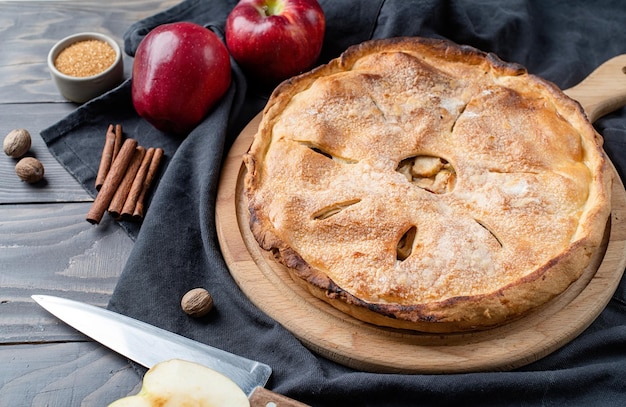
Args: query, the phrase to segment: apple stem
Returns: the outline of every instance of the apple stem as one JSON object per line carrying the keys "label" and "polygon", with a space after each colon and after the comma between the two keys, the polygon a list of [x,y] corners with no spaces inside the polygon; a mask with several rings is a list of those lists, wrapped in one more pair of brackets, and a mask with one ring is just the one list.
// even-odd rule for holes
{"label": "apple stem", "polygon": [[283,8],[283,2],[279,0],[268,0],[261,8],[262,13],[267,17],[280,14]]}

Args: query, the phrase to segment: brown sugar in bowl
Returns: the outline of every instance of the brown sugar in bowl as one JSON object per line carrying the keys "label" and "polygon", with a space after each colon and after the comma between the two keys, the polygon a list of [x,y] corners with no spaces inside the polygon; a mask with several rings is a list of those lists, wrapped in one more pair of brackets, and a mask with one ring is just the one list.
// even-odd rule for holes
{"label": "brown sugar in bowl", "polygon": [[87,32],[71,35],[61,40],[54,45],[48,54],[47,63],[53,80],[62,95],[68,100],[79,103],[85,102],[110,90],[122,82],[124,74],[122,52],[116,41],[105,35],[98,33]]}

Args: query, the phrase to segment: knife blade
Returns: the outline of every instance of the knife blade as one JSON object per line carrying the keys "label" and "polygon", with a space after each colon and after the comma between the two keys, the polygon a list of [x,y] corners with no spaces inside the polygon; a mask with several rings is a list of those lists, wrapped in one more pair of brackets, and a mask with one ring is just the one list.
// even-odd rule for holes
{"label": "knife blade", "polygon": [[272,372],[271,367],[263,363],[242,357],[210,346],[118,313],[77,301],[46,295],[33,295],[32,297],[39,305],[64,322],[103,345],[143,366],[150,368],[160,362],[172,359],[181,359],[196,362],[225,375],[235,382],[248,397],[252,406],[266,406],[273,402],[276,407],[303,406],[307,405],[271,391],[264,388]]}

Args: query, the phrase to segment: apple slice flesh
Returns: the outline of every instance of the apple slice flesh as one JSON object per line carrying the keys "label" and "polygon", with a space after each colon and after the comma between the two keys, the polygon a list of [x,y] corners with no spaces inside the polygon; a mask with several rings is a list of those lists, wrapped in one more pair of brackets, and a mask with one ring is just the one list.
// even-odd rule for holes
{"label": "apple slice flesh", "polygon": [[109,407],[152,407],[156,406],[163,407],[173,406],[224,407],[250,407],[249,400],[243,391],[229,378],[205,366],[192,362],[176,359],[160,362],[151,368],[144,376],[141,390],[137,395],[129,396],[118,400],[109,405]]}

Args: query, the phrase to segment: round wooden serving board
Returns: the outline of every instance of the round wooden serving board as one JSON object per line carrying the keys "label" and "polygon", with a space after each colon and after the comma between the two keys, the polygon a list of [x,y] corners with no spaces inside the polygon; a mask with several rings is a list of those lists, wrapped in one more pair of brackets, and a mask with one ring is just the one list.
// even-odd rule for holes
{"label": "round wooden serving board", "polygon": [[229,152],[222,171],[216,206],[217,231],[224,257],[233,277],[243,291],[255,305],[290,331],[308,348],[334,361],[359,370],[380,372],[423,373],[457,373],[462,372],[508,370],[530,363],[554,351],[573,339],[592,323],[605,307],[620,281],[626,264],[626,194],[619,176],[615,177],[612,196],[612,215],[605,234],[605,243],[581,278],[564,293],[545,306],[520,320],[488,331],[453,334],[430,334],[375,326],[353,318],[315,297],[293,280],[287,270],[259,247],[248,226],[247,200],[242,192],[245,169],[241,156],[248,150],[260,120],[260,114],[242,132]]}

